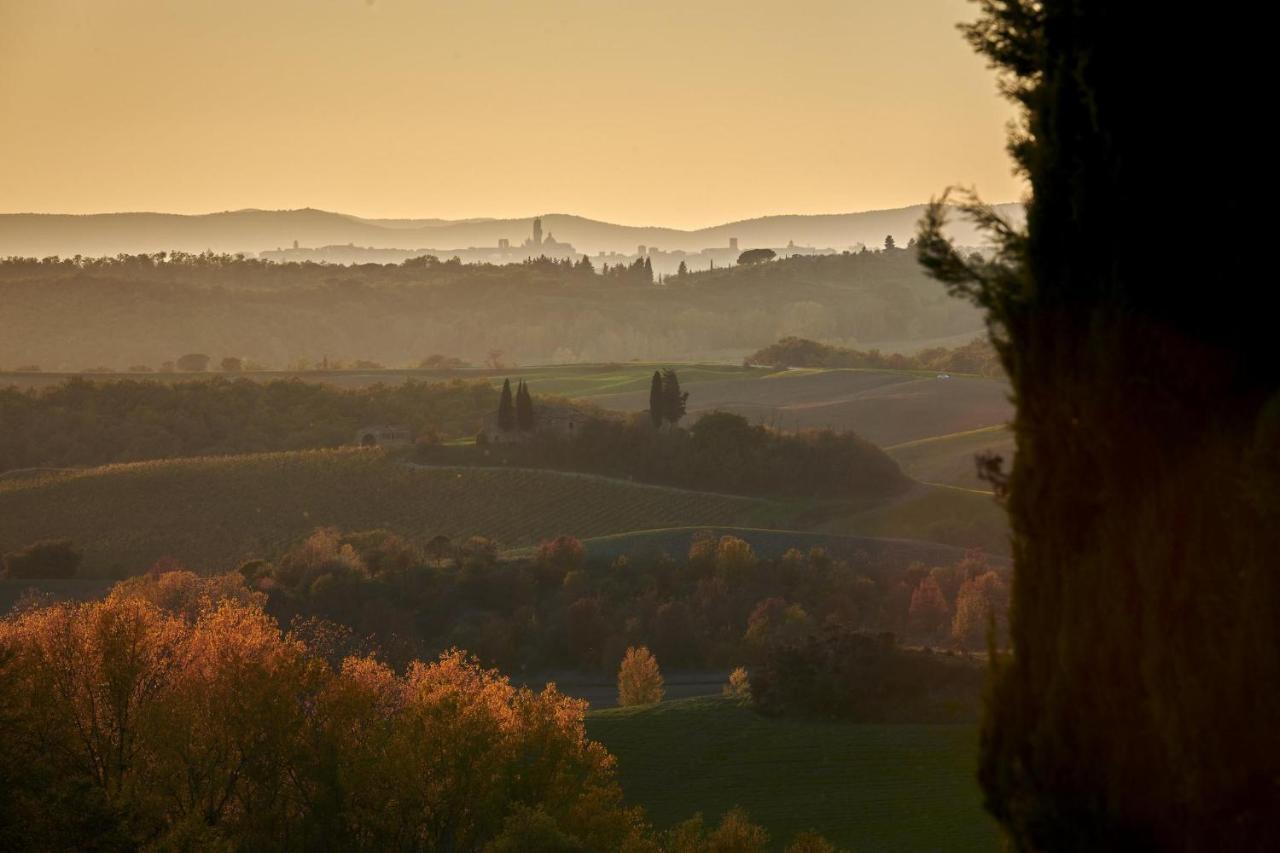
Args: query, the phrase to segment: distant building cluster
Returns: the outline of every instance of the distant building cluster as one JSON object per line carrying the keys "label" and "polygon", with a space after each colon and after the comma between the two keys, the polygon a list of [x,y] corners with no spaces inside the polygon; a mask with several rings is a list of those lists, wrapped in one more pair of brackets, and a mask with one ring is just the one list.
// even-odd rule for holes
{"label": "distant building cluster", "polygon": [[[456,259],[463,263],[509,264],[544,257],[555,260],[577,260],[584,256],[569,243],[558,241],[551,232],[544,233],[541,217],[532,222],[532,233],[518,245],[512,245],[510,238],[499,238],[495,246],[442,249],[431,248],[407,249],[362,247],[351,244],[311,248],[299,247],[295,239],[292,248],[261,252],[258,257],[279,262],[306,261],[346,264],[399,263],[412,258],[431,255],[441,260]],[[734,266],[741,252],[738,237],[730,237],[727,246],[705,248],[698,251],[673,250],[665,251],[656,246],[640,244],[634,254],[600,251],[590,258],[598,272],[603,266],[628,266],[639,260],[647,259],[658,279],[677,274],[682,263],[689,272]],[[819,255],[838,254],[840,250],[797,245],[789,241],[786,247],[772,247],[779,258],[801,255]]]}

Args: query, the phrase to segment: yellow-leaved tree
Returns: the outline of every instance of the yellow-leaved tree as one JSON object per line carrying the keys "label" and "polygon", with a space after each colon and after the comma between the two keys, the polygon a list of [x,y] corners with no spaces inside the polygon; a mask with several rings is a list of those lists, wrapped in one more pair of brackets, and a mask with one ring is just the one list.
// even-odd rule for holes
{"label": "yellow-leaved tree", "polygon": [[646,646],[628,647],[621,663],[618,674],[618,700],[621,707],[659,703],[664,695],[664,681],[657,662]]}

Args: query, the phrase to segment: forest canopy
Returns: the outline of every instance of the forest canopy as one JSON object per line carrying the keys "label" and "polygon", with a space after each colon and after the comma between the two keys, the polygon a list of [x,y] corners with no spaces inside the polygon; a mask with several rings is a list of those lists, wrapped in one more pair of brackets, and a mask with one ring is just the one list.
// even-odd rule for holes
{"label": "forest canopy", "polygon": [[0,345],[0,367],[39,366],[46,370],[77,371],[98,367],[159,366],[186,353],[208,353],[217,363],[226,356],[278,368],[308,362],[368,360],[402,368],[434,353],[447,353],[479,364],[491,350],[500,350],[517,363],[737,357],[784,336],[906,342],[978,332],[982,324],[977,309],[944,293],[919,268],[914,251],[901,250],[792,257],[768,263],[691,273],[651,285],[631,275],[602,275],[581,264],[541,259],[513,265],[463,264],[424,256],[397,265],[280,263],[222,255],[145,255],[92,259],[8,259],[0,262],[0,298],[6,306]]}

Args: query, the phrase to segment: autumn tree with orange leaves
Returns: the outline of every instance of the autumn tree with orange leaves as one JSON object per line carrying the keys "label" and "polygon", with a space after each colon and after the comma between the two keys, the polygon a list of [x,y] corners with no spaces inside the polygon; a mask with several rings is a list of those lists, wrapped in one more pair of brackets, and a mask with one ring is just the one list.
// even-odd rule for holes
{"label": "autumn tree with orange leaves", "polygon": [[298,638],[284,634],[245,589],[237,596],[230,577],[210,582],[177,572],[120,586],[102,601],[35,608],[0,621],[0,695],[5,729],[0,754],[0,780],[6,784],[0,811],[0,845],[7,849],[146,848],[308,849],[321,842],[347,849],[477,849],[507,833],[513,814],[531,812],[579,845],[594,849],[622,849],[640,844],[645,828],[637,811],[624,807],[608,752],[584,737],[584,704],[548,688],[539,694],[516,687],[456,649],[429,663],[414,663],[402,677],[371,657],[351,657],[334,671]]}

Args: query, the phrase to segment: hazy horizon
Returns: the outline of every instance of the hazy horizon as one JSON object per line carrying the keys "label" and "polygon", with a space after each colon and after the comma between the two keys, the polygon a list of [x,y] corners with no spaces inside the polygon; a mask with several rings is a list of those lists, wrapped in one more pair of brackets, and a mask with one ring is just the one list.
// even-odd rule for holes
{"label": "hazy horizon", "polygon": [[565,0],[537,4],[486,3],[447,8],[392,0],[347,0],[322,6],[297,0],[169,6],[150,0],[97,4],[76,0],[31,4],[0,0],[0,108],[12,119],[0,146],[0,207],[10,213],[88,214],[139,211],[190,215],[248,209],[341,211],[364,219],[509,219],[555,210],[605,222],[689,229],[774,215],[813,215],[894,209],[926,201],[950,184],[973,185],[989,199],[1020,199],[1023,189],[1002,149],[1005,127],[1014,112],[991,84],[990,73],[957,36],[953,24],[974,14],[965,0],[930,0],[907,7],[887,2],[736,5],[712,1],[690,9],[667,0],[639,15],[629,9]]}
{"label": "hazy horizon", "polygon": [[[220,209],[182,211],[155,209],[108,209],[79,211],[53,210],[0,210],[2,216],[64,216],[81,217],[135,215],[198,217],[250,213],[288,213],[317,212],[347,217],[354,220],[387,225],[391,223],[412,223],[416,225],[500,222],[522,222],[538,218],[560,217],[581,219],[631,229],[658,229],[693,233],[736,224],[777,218],[834,217],[896,212],[924,206],[932,200],[928,198],[890,207],[865,208],[807,213],[780,209],[726,219],[677,226],[663,221],[630,221],[589,216],[573,210],[546,210],[500,215],[483,215],[451,217],[429,213],[399,215],[371,215],[347,210],[312,206],[272,207],[250,204]],[[985,200],[995,208],[1023,204],[1019,198]]]}

